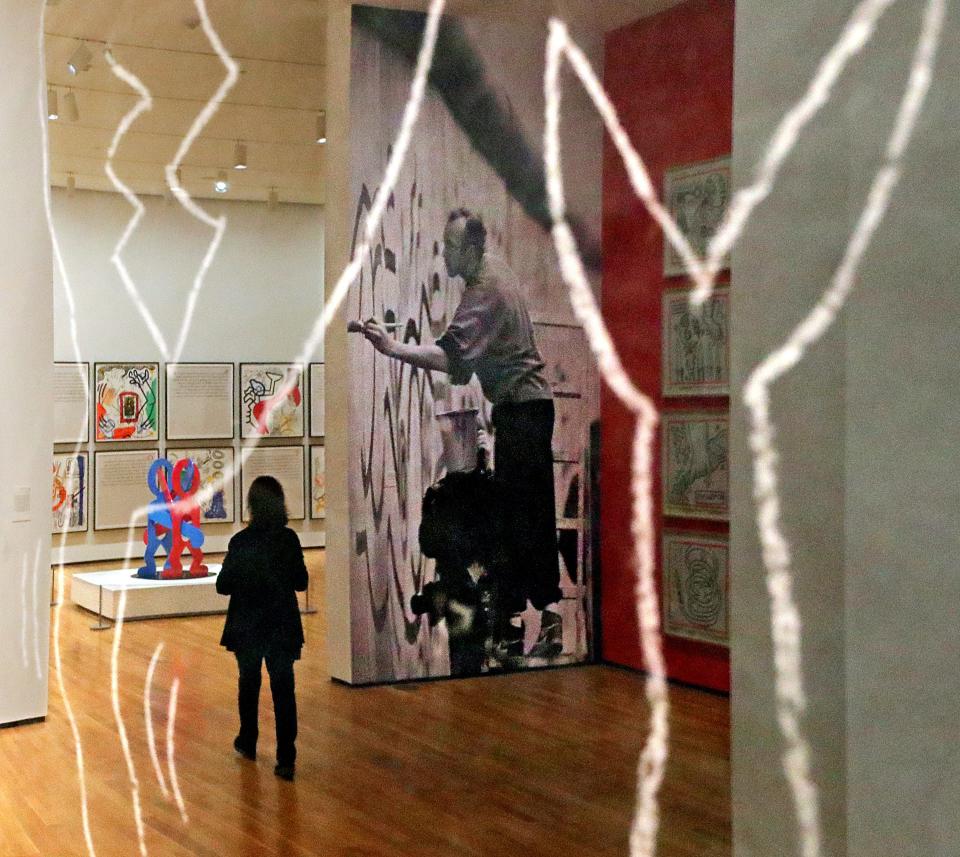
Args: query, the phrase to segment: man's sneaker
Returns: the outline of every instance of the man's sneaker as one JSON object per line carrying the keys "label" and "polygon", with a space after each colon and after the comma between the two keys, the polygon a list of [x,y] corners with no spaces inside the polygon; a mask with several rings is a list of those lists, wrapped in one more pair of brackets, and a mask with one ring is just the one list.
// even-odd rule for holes
{"label": "man's sneaker", "polygon": [[286,781],[294,781],[295,767],[292,765],[283,765],[277,764],[274,769],[275,775]]}
{"label": "man's sneaker", "polygon": [[543,610],[541,616],[541,626],[538,638],[529,654],[529,658],[544,659],[551,659],[560,655],[563,649],[562,628],[562,615],[549,610]]}
{"label": "man's sneaker", "polygon": [[233,747],[237,754],[245,759],[252,761],[256,761],[256,753],[255,749],[252,750],[241,744],[239,736],[233,741]]}
{"label": "man's sneaker", "polygon": [[518,625],[511,623],[506,626],[501,639],[497,647],[496,658],[504,670],[516,670],[523,669],[526,665],[524,654],[524,628],[522,622]]}

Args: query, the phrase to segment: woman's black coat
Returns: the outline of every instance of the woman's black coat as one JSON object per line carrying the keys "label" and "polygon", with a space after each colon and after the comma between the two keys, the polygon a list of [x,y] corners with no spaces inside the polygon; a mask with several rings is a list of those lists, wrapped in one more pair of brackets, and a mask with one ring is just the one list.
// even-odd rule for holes
{"label": "woman's black coat", "polygon": [[299,607],[295,592],[307,590],[308,577],[299,540],[295,532],[285,527],[265,527],[251,525],[232,537],[216,583],[217,592],[231,596],[221,644],[231,651],[250,649],[265,649],[272,643],[278,643],[285,652],[298,659],[304,639]]}

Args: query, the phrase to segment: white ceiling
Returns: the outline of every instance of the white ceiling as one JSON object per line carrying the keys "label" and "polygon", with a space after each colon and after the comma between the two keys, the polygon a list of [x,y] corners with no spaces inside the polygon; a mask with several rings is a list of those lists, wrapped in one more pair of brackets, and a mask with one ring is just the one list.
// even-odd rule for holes
{"label": "white ceiling", "polygon": [[[78,188],[114,191],[104,171],[108,148],[121,118],[137,103],[138,95],[112,73],[102,53],[107,44],[118,62],[139,77],[152,93],[154,108],[137,120],[121,144],[114,162],[119,177],[137,193],[160,194],[165,188],[164,170],[195,118],[223,80],[226,71],[200,27],[193,0],[47,0],[46,33],[47,78],[60,97],[61,119],[49,122],[52,184],[63,187],[71,173]],[[323,204],[324,146],[315,143],[316,118],[325,105],[326,0],[206,0],[210,17],[224,44],[241,68],[241,78],[184,159],[181,182],[194,197],[214,197],[212,183],[219,170],[227,170],[231,183],[228,199],[265,200],[274,187],[281,201]],[[673,5],[678,0],[449,0],[448,12],[536,21],[554,13],[597,34]],[[65,65],[82,39],[95,56],[89,70],[73,77]],[[63,115],[63,96],[69,88],[74,92],[81,117],[74,123]],[[238,139],[247,143],[247,171],[232,170],[234,147]],[[375,5],[426,9],[427,0],[376,0]]]}
{"label": "white ceiling", "polygon": [[[112,73],[102,53],[108,43],[116,60],[142,80],[154,98],[153,109],[139,118],[122,142],[114,162],[119,177],[137,193],[162,193],[165,169],[193,121],[224,79],[225,69],[201,29],[192,0],[60,0],[47,8],[46,27],[47,80],[59,91],[61,119],[49,123],[52,183],[63,186],[71,172],[79,188],[113,190],[103,168],[109,146],[121,117],[137,103],[138,95]],[[315,143],[316,118],[325,100],[325,0],[206,0],[210,17],[225,46],[242,69],[239,81],[183,161],[182,183],[193,196],[213,196],[212,181],[220,169],[227,169],[232,184],[227,198],[265,200],[273,186],[282,201],[323,203],[323,146]],[[65,63],[83,39],[95,57],[89,70],[72,77]],[[70,122],[63,117],[63,94],[72,88],[79,106],[80,121]],[[232,170],[235,141],[247,142],[247,171]]]}

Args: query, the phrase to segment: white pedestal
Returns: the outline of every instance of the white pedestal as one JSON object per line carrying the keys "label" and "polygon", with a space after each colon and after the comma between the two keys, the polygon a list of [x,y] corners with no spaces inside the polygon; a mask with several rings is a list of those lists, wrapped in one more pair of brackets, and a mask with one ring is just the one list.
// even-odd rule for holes
{"label": "white pedestal", "polygon": [[226,613],[229,597],[218,594],[215,589],[216,575],[222,566],[211,563],[208,568],[212,575],[202,578],[174,580],[148,580],[135,577],[132,569],[78,573],[73,575],[71,581],[71,600],[79,606],[112,620],[117,618],[121,593],[125,591],[127,595],[124,619],[140,619],[218,613]]}

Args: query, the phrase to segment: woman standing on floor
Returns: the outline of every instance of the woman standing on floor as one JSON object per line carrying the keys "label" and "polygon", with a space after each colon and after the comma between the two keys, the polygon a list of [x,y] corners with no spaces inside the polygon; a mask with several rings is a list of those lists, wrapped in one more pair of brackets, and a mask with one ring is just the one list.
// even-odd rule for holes
{"label": "woman standing on floor", "polygon": [[287,780],[293,780],[296,760],[297,714],[293,663],[300,658],[304,638],[296,592],[306,590],[309,579],[297,534],[286,526],[288,519],[282,487],[272,476],[260,476],[251,484],[247,500],[251,521],[246,528],[232,537],[216,583],[217,592],[231,596],[221,644],[236,655],[239,671],[238,695],[240,730],[234,741],[234,749],[245,758],[255,761],[258,736],[258,714],[262,662],[266,660],[275,712],[277,748],[276,775]]}

